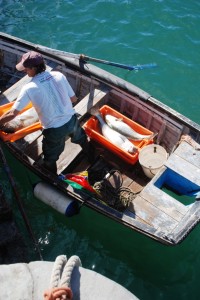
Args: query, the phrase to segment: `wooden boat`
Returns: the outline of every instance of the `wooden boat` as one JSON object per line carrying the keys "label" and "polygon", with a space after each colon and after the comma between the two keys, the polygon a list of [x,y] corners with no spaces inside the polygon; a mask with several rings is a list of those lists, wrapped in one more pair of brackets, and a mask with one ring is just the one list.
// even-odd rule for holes
{"label": "wooden boat", "polygon": [[[16,71],[15,66],[23,53],[32,50],[42,53],[49,69],[59,70],[67,77],[78,98],[75,108],[82,126],[84,127],[95,149],[95,159],[91,164],[83,153],[79,145],[72,144],[70,139],[66,140],[66,146],[57,163],[59,177],[50,173],[40,167],[38,161],[42,152],[42,132],[40,123],[36,122],[11,134],[0,131],[2,141],[15,157],[42,179],[44,185],[34,194],[43,201],[45,201],[61,212],[65,213],[67,204],[72,202],[79,206],[84,205],[132,229],[166,245],[175,245],[181,242],[200,221],[200,202],[198,201],[200,188],[200,126],[167,106],[136,86],[109,73],[89,62],[88,57],[85,61],[82,56],[52,49],[1,33],[0,38],[1,86],[2,92],[0,96],[1,114],[12,106],[12,102],[16,99],[21,88],[30,78]],[[108,113],[121,118],[136,130],[143,134],[158,133],[154,139],[144,139],[140,141],[132,142],[137,149],[136,154],[131,154],[110,142],[103,136],[97,119],[93,114],[94,110],[100,110],[102,116]],[[90,187],[96,187],[94,192],[86,190],[83,182],[75,187],[72,176],[82,176],[83,172],[88,175],[88,183]],[[62,208],[58,206],[61,200]],[[96,188],[100,183],[100,189]],[[55,198],[49,200],[49,196]]]}

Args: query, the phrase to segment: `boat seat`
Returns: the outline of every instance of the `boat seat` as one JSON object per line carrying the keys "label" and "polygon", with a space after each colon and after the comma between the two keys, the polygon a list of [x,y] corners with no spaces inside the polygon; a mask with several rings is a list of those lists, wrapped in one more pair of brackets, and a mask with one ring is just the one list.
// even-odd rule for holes
{"label": "boat seat", "polygon": [[[14,84],[0,95],[0,105],[2,105],[10,102],[15,101],[22,87],[29,82],[30,82],[31,78],[27,75],[26,75],[23,77]],[[49,71],[55,68],[57,65],[56,63],[51,61],[46,66]]]}
{"label": "boat seat", "polygon": [[103,101],[108,92],[108,90],[104,90],[94,89],[94,91],[92,94],[91,92],[89,93],[74,107],[77,113],[79,120],[81,120],[85,114],[89,112],[91,108],[97,106],[97,104],[102,104]]}
{"label": "boat seat", "polygon": [[31,79],[28,75],[27,75],[23,77],[9,88],[0,95],[0,105],[6,104],[15,100],[16,100],[17,97],[22,87],[23,86],[28,83]]}
{"label": "boat seat", "polygon": [[169,168],[178,174],[197,185],[200,186],[200,150],[196,149],[191,145],[187,142],[184,141],[180,143],[180,144],[172,155],[170,156],[165,165],[168,169]]}

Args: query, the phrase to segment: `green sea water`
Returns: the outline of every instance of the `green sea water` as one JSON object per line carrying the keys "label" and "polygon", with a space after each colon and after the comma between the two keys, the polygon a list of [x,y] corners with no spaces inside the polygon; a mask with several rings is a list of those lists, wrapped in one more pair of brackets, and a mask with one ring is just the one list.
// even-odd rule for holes
{"label": "green sea water", "polygon": [[[100,66],[142,88],[156,98],[198,123],[200,114],[200,91],[199,87],[200,75],[199,69],[200,61],[200,2],[196,0],[127,0],[69,1],[59,0],[51,1],[47,0],[39,1],[23,0],[2,0],[0,4],[0,31],[7,33],[32,42],[78,54],[83,53],[89,56],[120,63],[133,65],[151,63],[156,63],[158,67],[139,71],[131,71],[104,65]],[[32,187],[35,177],[7,153],[7,158],[12,170],[18,190],[23,201],[35,235],[38,239],[44,260],[54,261],[57,255],[65,254],[69,257],[75,254],[80,257],[83,267],[94,270],[121,284],[141,299],[172,299],[195,300],[200,298],[199,280],[200,272],[200,226],[196,227],[183,243],[174,247],[164,246],[121,225],[100,215],[86,207],[82,207],[80,214],[71,218],[67,218],[54,211],[33,197]],[[24,235],[28,247],[32,247],[32,243],[28,235],[5,174],[0,170],[1,180],[5,187],[7,196],[15,209],[18,224]],[[36,253],[32,250],[29,255],[29,260],[38,260]]]}

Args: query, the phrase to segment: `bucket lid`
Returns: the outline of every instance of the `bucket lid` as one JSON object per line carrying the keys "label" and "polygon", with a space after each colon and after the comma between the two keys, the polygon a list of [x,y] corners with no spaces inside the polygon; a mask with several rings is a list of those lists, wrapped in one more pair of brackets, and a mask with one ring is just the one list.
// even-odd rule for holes
{"label": "bucket lid", "polygon": [[139,163],[143,166],[150,169],[154,169],[162,167],[165,162],[167,159],[168,155],[166,151],[162,146],[155,144],[153,144],[143,147],[139,154]]}

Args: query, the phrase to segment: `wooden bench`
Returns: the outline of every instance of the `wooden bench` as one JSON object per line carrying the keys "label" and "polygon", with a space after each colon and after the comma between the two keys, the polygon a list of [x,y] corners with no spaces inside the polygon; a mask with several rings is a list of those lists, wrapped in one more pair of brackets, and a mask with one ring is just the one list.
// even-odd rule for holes
{"label": "wooden bench", "polygon": [[13,101],[16,100],[17,97],[22,87],[29,82],[30,82],[31,78],[26,75],[14,84],[9,88],[1,95],[0,96],[0,104],[2,105]]}
{"label": "wooden bench", "polygon": [[[30,82],[31,78],[27,75],[26,75],[23,77],[14,84],[3,93],[0,96],[0,105],[2,105],[10,102],[15,101],[20,92],[22,87],[29,82]],[[47,66],[46,66],[49,71],[55,68],[58,65],[54,62],[49,62]]]}
{"label": "wooden bench", "polygon": [[103,104],[102,103],[102,101],[104,101],[106,94],[107,96],[108,90],[106,89],[102,90],[96,89],[95,88],[93,92],[88,94],[74,107],[77,113],[79,120],[81,120],[85,114],[89,112],[93,106],[95,109],[95,106]]}
{"label": "wooden bench", "polygon": [[175,151],[166,162],[165,166],[171,169],[178,174],[179,174],[190,181],[199,186],[200,186],[200,151],[196,149],[188,143],[184,141],[178,146],[178,147]]}

